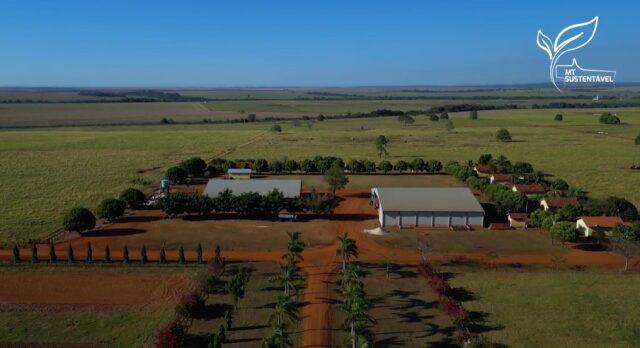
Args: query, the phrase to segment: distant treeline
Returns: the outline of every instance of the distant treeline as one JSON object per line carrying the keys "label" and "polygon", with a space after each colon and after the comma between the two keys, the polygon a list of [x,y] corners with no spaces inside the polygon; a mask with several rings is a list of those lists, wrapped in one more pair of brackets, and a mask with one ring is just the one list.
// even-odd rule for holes
{"label": "distant treeline", "polygon": [[88,96],[104,98],[139,99],[154,101],[169,102],[196,102],[209,100],[208,98],[200,97],[192,97],[184,96],[179,93],[173,92],[174,93],[154,90],[138,90],[119,92],[108,92],[96,90],[85,90],[78,93],[81,96]]}

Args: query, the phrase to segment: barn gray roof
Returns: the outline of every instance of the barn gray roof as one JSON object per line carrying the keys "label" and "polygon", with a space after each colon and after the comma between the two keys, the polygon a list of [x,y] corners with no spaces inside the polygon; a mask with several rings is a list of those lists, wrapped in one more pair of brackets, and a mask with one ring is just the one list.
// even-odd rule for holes
{"label": "barn gray roof", "polygon": [[243,193],[254,192],[262,195],[266,195],[275,189],[283,193],[284,197],[290,198],[300,196],[301,188],[301,180],[282,180],[260,179],[235,180],[210,179],[204,191],[204,194],[210,197],[215,197],[220,193],[228,189],[235,195],[239,195]]}
{"label": "barn gray roof", "polygon": [[483,208],[468,188],[420,187],[414,188],[373,188],[371,193],[377,193],[381,208],[387,211],[405,211],[418,212],[422,211],[441,212],[475,212],[484,213]]}
{"label": "barn gray roof", "polygon": [[247,169],[243,168],[230,168],[226,171],[230,174],[250,174],[252,173],[252,169],[248,168]]}

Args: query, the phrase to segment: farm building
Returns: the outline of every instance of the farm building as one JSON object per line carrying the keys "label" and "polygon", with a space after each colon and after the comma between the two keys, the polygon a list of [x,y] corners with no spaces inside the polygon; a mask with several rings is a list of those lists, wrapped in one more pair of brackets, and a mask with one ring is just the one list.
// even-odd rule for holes
{"label": "farm building", "polygon": [[381,226],[418,227],[483,226],[484,220],[484,210],[468,188],[371,188],[372,199],[379,210],[379,221]]}
{"label": "farm building", "polygon": [[527,226],[528,218],[528,214],[526,213],[509,213],[508,216],[507,215],[510,227],[517,228],[526,228]]}
{"label": "farm building", "polygon": [[242,179],[246,180],[247,179],[251,179],[252,169],[236,168],[229,168],[227,171],[227,176],[232,179]]}
{"label": "farm building", "polygon": [[234,180],[210,179],[204,191],[204,194],[210,197],[216,197],[222,192],[228,189],[235,195],[239,195],[245,193],[254,192],[264,196],[276,189],[282,193],[286,199],[287,198],[299,197],[301,193],[301,180],[279,180],[257,179]]}
{"label": "farm building", "polygon": [[512,189],[515,192],[519,192],[524,194],[528,196],[531,195],[543,194],[547,191],[546,190],[544,186],[540,184],[515,184]]}
{"label": "farm building", "polygon": [[478,177],[482,177],[489,178],[494,171],[492,167],[490,165],[478,164],[472,168]]}
{"label": "farm building", "polygon": [[547,197],[541,200],[540,205],[545,211],[552,211],[567,205],[572,205],[577,206],[579,205],[578,201],[576,197]]}
{"label": "farm building", "polygon": [[619,217],[615,216],[582,216],[576,223],[576,229],[586,237],[592,236],[597,229],[606,233],[612,229],[615,225],[619,224],[623,224],[623,220]]}
{"label": "farm building", "polygon": [[492,174],[490,178],[490,183],[492,184],[496,183],[503,184],[508,184],[512,183],[513,179],[513,175],[511,174]]}

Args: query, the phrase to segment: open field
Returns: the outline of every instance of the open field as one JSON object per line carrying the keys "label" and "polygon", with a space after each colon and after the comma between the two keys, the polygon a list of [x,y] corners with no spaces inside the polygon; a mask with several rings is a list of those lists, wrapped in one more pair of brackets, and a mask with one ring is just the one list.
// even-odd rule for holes
{"label": "open field", "polygon": [[496,230],[480,229],[472,231],[451,231],[447,229],[420,228],[412,229],[402,229],[392,228],[389,235],[381,236],[372,236],[376,242],[390,248],[397,248],[399,253],[403,249],[416,250],[418,243],[426,241],[428,246],[427,253],[431,252],[444,253],[448,252],[475,253],[485,253],[489,255],[524,254],[560,255],[566,253],[568,249],[561,247],[558,243],[551,245],[550,238],[546,232],[537,229],[521,230]]}
{"label": "open field", "polygon": [[[338,155],[346,160],[354,158],[378,160],[374,143],[378,134],[384,134],[390,139],[388,160],[411,160],[418,157],[443,161],[476,159],[482,153],[504,154],[514,161],[528,161],[538,169],[564,179],[598,197],[617,194],[640,206],[640,174],[627,169],[632,163],[640,163],[640,152],[632,141],[640,130],[640,108],[626,108],[609,110],[521,110],[481,111],[477,121],[468,120],[468,113],[450,114],[456,128],[452,133],[446,132],[442,122],[433,122],[424,117],[417,117],[414,125],[404,127],[393,118],[330,120],[315,123],[311,129],[282,122],[283,132],[279,134],[266,132],[270,125],[265,123],[237,124],[66,128],[0,131],[0,154],[3,159],[0,168],[0,196],[5,206],[0,211],[0,239],[4,243],[46,235],[57,228],[62,210],[75,205],[85,205],[92,209],[101,199],[115,195],[125,188],[145,180],[155,184],[167,167],[191,156],[201,156],[206,159],[222,153],[228,158],[255,158],[280,159],[285,157],[300,159],[317,155]],[[618,113],[624,124],[616,126],[599,124],[596,115],[605,111]],[[500,143],[494,139],[494,132],[501,127],[507,127],[514,136],[514,142]],[[560,122],[551,120],[557,112],[563,113],[565,121]],[[398,176],[398,184],[412,177]]]}
{"label": "open field", "polygon": [[637,309],[640,305],[637,289],[640,285],[640,273],[621,274],[616,271],[605,271],[589,269],[583,271],[540,269],[490,269],[446,266],[439,269],[452,274],[451,285],[457,288],[466,308],[477,318],[485,318],[480,324],[488,338],[495,342],[515,347],[636,347],[640,345],[640,313]]}
{"label": "open field", "polygon": [[[387,280],[386,265],[365,264],[364,268],[368,273],[363,279],[367,296],[373,303],[373,307],[369,313],[376,322],[371,328],[375,336],[375,347],[424,347],[428,346],[449,347],[457,347],[453,335],[455,328],[451,320],[440,311],[438,298],[425,284],[414,265],[390,265],[389,279]],[[335,303],[331,309],[332,347],[350,347],[349,332],[344,326],[345,315]],[[337,293],[333,296],[339,297]]]}
{"label": "open field", "polygon": [[224,250],[246,250],[279,251],[285,252],[288,238],[287,232],[301,232],[301,238],[310,247],[316,247],[328,244],[334,239],[334,235],[329,226],[329,221],[325,219],[315,219],[308,222],[286,222],[259,220],[218,219],[204,220],[163,219],[163,213],[156,211],[143,211],[134,211],[131,216],[125,217],[118,222],[114,223],[103,229],[84,234],[82,238],[74,242],[81,248],[88,240],[100,250],[107,244],[115,250],[120,250],[124,244],[134,248],[139,248],[143,245],[151,249],[159,249],[163,244],[169,249],[177,249],[181,246],[188,250],[194,250],[198,242],[209,248],[218,245]]}
{"label": "open field", "polygon": [[187,270],[151,268],[133,268],[57,267],[23,267],[5,267],[0,270],[0,338],[0,344],[14,342],[37,344],[87,344],[91,346],[115,346],[140,347],[147,346],[158,327],[167,323],[173,318],[175,302],[189,289],[193,275]]}

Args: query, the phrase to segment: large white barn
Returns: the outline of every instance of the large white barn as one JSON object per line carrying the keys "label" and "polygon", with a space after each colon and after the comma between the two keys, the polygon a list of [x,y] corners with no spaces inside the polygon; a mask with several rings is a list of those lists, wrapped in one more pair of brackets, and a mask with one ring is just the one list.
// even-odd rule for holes
{"label": "large white barn", "polygon": [[431,187],[427,188],[371,188],[372,199],[379,211],[380,226],[417,227],[434,227],[469,226],[482,227],[484,222],[484,211],[481,205],[468,188],[453,188]]}

